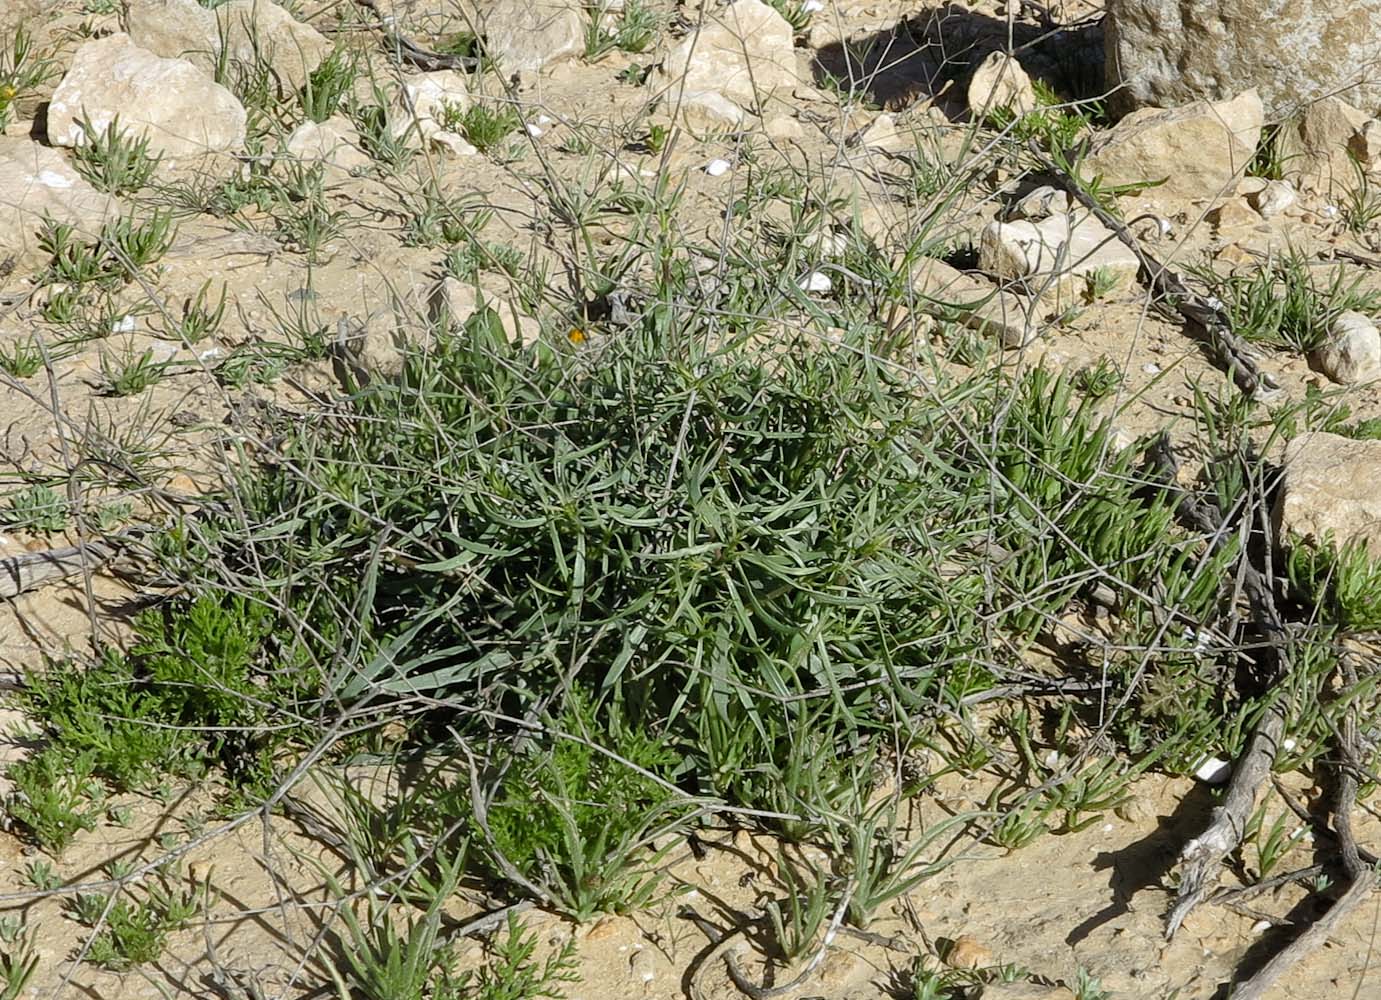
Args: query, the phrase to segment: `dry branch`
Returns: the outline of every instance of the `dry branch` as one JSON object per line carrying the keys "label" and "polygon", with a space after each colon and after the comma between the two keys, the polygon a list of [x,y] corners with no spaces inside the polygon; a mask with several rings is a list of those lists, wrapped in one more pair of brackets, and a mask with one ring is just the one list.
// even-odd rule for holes
{"label": "dry branch", "polygon": [[1044,154],[1033,139],[1030,148],[1042,170],[1058,180],[1061,186],[1120,240],[1139,260],[1142,279],[1158,301],[1165,303],[1177,313],[1187,331],[1206,346],[1214,362],[1231,376],[1239,389],[1249,397],[1280,388],[1271,374],[1262,371],[1248,345],[1232,331],[1230,319],[1219,304],[1192,291],[1179,273],[1175,272],[1144,248],[1128,226],[1110,212],[1069,173]]}

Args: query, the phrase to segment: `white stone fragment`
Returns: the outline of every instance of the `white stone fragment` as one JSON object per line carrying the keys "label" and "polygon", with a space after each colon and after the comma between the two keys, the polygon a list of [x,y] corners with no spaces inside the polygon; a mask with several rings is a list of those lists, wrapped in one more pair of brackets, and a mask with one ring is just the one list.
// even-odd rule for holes
{"label": "white stone fragment", "polygon": [[1214,785],[1226,784],[1232,772],[1231,764],[1215,756],[1209,756],[1202,761],[1195,770],[1194,775],[1197,779],[1207,784]]}

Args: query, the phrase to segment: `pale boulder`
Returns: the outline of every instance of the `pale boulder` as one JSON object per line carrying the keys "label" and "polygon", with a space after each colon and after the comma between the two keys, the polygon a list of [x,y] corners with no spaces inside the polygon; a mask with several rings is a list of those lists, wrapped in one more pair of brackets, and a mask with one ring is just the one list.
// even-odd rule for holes
{"label": "pale boulder", "polygon": [[413,135],[423,142],[456,155],[472,155],[478,151],[451,127],[450,117],[469,108],[470,102],[465,75],[452,70],[442,70],[405,77],[387,112],[387,125],[390,135],[397,140]]}
{"label": "pale boulder", "polygon": [[287,95],[301,89],[309,74],[330,54],[332,43],[314,28],[296,19],[284,8],[267,0],[232,0],[209,11],[193,0],[132,0],[127,17],[129,34],[137,44],[167,58],[184,58],[213,75],[222,61],[238,72],[252,71],[261,60],[271,67],[280,94]]}
{"label": "pale boulder", "polygon": [[1305,104],[1335,94],[1373,114],[1381,109],[1381,74],[1377,74],[1377,38],[1381,31],[1381,0],[1348,0],[1332,4],[1306,0],[1218,0],[1213,4],[1178,0],[1108,0],[1104,22],[1105,71],[1116,111],[1148,106],[1173,107],[1197,100],[1222,100],[1249,88],[1258,91],[1270,120],[1286,120]]}
{"label": "pale boulder", "polygon": [[1019,116],[1036,110],[1038,103],[1030,77],[1015,58],[998,50],[988,55],[973,73],[967,91],[968,106],[975,117],[1000,109],[1008,109]]}
{"label": "pale boulder", "polygon": [[343,117],[335,116],[322,123],[309,120],[299,125],[286,139],[283,151],[289,156],[307,164],[323,164],[328,179],[335,181],[342,179],[353,171],[368,167],[371,161],[361,148],[361,139],[353,124]]}
{"label": "pale boulder", "polygon": [[59,151],[24,138],[0,138],[0,260],[12,255],[24,260],[38,260],[37,235],[47,218],[72,226],[86,238],[95,237],[105,220],[120,214],[123,205],[115,197],[96,190],[79,175]]}
{"label": "pale boulder", "polygon": [[84,132],[76,120],[84,115],[98,131],[102,132],[118,114],[122,130],[149,136],[151,149],[172,159],[209,153],[234,153],[245,147],[246,112],[234,95],[186,60],[163,58],[134,44],[126,34],[116,34],[84,43],[74,54],[72,63],[48,106],[47,135],[50,144],[69,147],[84,143]]}
{"label": "pale boulder", "polygon": [[1283,480],[1273,514],[1277,539],[1283,544],[1319,544],[1329,535],[1339,547],[1355,540],[1363,543],[1373,557],[1381,557],[1381,441],[1353,439],[1329,433],[1315,432],[1298,435],[1286,448]]}
{"label": "pale boulder", "polygon": [[[1338,98],[1328,97],[1313,104],[1283,128],[1278,138],[1277,154],[1281,157],[1283,173],[1301,188],[1326,195],[1342,193],[1353,189],[1359,182],[1354,156],[1370,152],[1368,125],[1372,121],[1365,112]],[[1364,168],[1374,166],[1369,157],[1362,156],[1361,164]]]}
{"label": "pale boulder", "polygon": [[1202,101],[1170,110],[1142,109],[1127,116],[1112,129],[1093,138],[1084,162],[1085,175],[1101,177],[1105,185],[1122,186],[1161,184],[1144,189],[1146,197],[1159,201],[1179,202],[1218,198],[1233,191],[1236,183],[1254,156],[1263,124],[1263,106],[1255,91],[1247,91],[1230,100],[1215,103]]}
{"label": "pale boulder", "polygon": [[668,55],[651,81],[672,110],[693,126],[696,115],[708,123],[735,126],[742,123],[747,112],[757,113],[776,95],[786,95],[799,83],[791,26],[776,10],[759,0],[739,0],[708,13],[702,30],[687,35]]}
{"label": "pale boulder", "polygon": [[1344,311],[1331,321],[1325,342],[1314,352],[1313,359],[1315,366],[1332,381],[1342,384],[1353,384],[1381,377],[1381,333],[1369,317],[1354,311]]}
{"label": "pale boulder", "polygon": [[1281,215],[1295,205],[1298,199],[1297,193],[1294,187],[1288,180],[1272,180],[1248,196],[1248,200],[1251,205],[1263,219],[1268,219]]}
{"label": "pale boulder", "polygon": [[993,222],[981,231],[979,245],[979,265],[981,269],[1002,279],[1019,280],[1032,293],[1055,292],[1072,279],[1082,279],[1098,271],[1120,285],[1133,281],[1140,267],[1137,257],[1109,230],[1090,215],[1078,216],[1070,213],[1052,215],[1040,221],[1021,220],[1009,223]]}
{"label": "pale boulder", "polygon": [[498,0],[482,13],[486,53],[507,73],[532,73],[554,63],[580,54],[584,51],[586,22],[583,6],[575,0]]}

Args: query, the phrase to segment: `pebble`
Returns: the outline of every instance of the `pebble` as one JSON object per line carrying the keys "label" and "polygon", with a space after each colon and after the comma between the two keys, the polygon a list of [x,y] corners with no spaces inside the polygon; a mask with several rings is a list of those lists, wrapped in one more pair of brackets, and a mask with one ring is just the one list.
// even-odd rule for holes
{"label": "pebble", "polygon": [[1226,784],[1232,772],[1230,763],[1214,756],[1206,757],[1196,768],[1193,774],[1197,779],[1207,784],[1214,785]]}
{"label": "pebble", "polygon": [[1142,371],[1149,375],[1154,375],[1159,374],[1161,370],[1160,366],[1152,362],[1149,362],[1142,366]]}
{"label": "pebble", "polygon": [[540,125],[530,122],[525,125],[525,128],[529,136],[533,138],[540,138],[544,133],[543,129]]}
{"label": "pebble", "polygon": [[132,332],[135,328],[135,318],[131,315],[127,315],[117,319],[112,322],[111,331],[116,334]]}
{"label": "pebble", "polygon": [[832,288],[832,281],[828,275],[818,271],[811,271],[798,282],[798,286],[805,292],[828,293]]}
{"label": "pebble", "polygon": [[1260,190],[1249,197],[1249,201],[1263,219],[1268,219],[1281,214],[1294,205],[1297,200],[1297,194],[1293,186],[1287,181],[1276,180],[1268,183]]}
{"label": "pebble", "polygon": [[723,175],[730,171],[732,164],[726,159],[718,158],[709,162],[705,168],[705,172],[712,177],[718,177]]}

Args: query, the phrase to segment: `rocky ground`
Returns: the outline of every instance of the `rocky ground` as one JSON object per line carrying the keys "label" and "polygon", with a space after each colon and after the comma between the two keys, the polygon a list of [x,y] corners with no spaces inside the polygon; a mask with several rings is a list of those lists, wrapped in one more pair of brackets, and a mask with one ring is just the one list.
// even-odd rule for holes
{"label": "rocky ground", "polygon": [[[231,2],[208,9],[189,0],[16,0],[0,10],[0,487],[0,559],[76,542],[44,526],[42,505],[65,500],[108,531],[196,504],[237,457],[272,452],[254,433],[263,406],[308,412],[344,385],[397,376],[405,352],[426,347],[439,316],[463,319],[487,301],[513,337],[595,347],[641,309],[640,276],[619,267],[625,248],[663,239],[707,281],[750,280],[756,246],[796,238],[800,304],[788,321],[830,338],[832,306],[877,281],[899,282],[885,326],[921,371],[1045,365],[1110,380],[1104,404],[1128,437],[1164,428],[1181,437],[1205,433],[1198,395],[1228,386],[1221,357],[1152,295],[1145,255],[1184,276],[1201,301],[1229,309],[1269,406],[1346,407],[1352,422],[1381,417],[1381,121],[1336,96],[1283,120],[1253,91],[1110,119],[1086,103],[1103,95],[1099,7],[790,0],[784,3],[486,2]],[[1021,967],[1012,984],[974,974],[985,998],[1098,996],[1079,970],[1117,997],[1220,997],[1235,968],[1262,963],[1315,904],[1298,886],[1198,911],[1171,944],[1162,938],[1174,858],[1212,806],[1204,782],[1144,777],[1132,801],[1098,825],[1010,852],[967,843],[867,940],[848,938],[793,996],[874,997],[904,991],[915,959],[958,968]],[[288,819],[221,832],[202,788],[111,804],[112,821],[81,837],[58,866],[67,883],[98,883],[114,858],[133,864],[184,844],[185,875],[216,888],[198,929],[179,932],[160,961],[120,975],[72,960],[86,933],[64,899],[34,886],[32,849],[2,834],[4,898],[39,935],[34,996],[311,996],[321,970],[297,967],[301,944],[316,932],[330,850]],[[579,927],[531,914],[544,946],[575,938],[583,977],[568,996],[738,997],[722,968],[703,968],[711,937],[676,911],[688,899],[703,913],[749,911],[774,873],[775,845],[739,831],[670,867],[685,894],[635,916]],[[99,635],[118,641],[128,615],[154,592],[136,573],[78,575],[28,588],[0,577],[0,666],[15,678]],[[1362,535],[1381,547],[1381,443],[1324,435],[1293,448],[1282,525],[1304,535]],[[1370,960],[1381,902],[1368,901],[1280,984],[1275,997],[1368,996],[1381,990]],[[985,801],[983,780],[954,781],[916,828]],[[90,150],[117,115],[122,134],[148,137],[144,153]],[[1106,217],[1069,192],[1071,181],[1101,195]],[[1375,844],[1378,823],[1368,812],[1356,833]],[[1285,328],[1271,308],[1298,297]],[[351,72],[318,72],[345,52]],[[676,190],[670,215],[652,208]]]}

